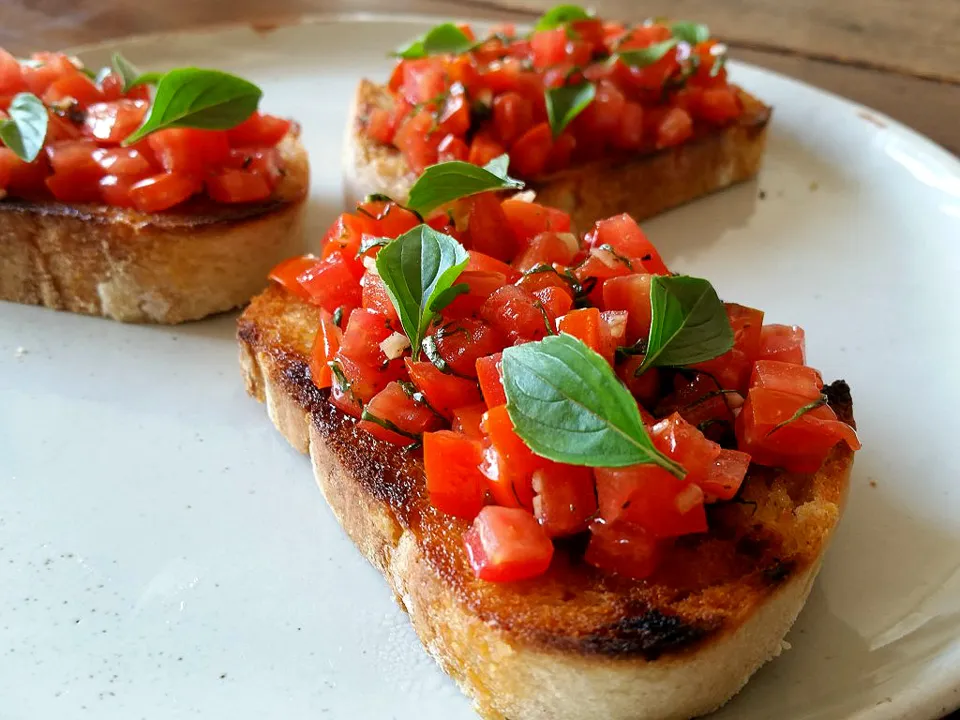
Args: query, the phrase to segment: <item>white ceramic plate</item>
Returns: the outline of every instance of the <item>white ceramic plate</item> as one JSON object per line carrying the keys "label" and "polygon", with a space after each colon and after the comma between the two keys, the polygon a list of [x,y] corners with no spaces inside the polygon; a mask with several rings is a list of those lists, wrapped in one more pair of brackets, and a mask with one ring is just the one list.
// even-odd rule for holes
{"label": "white ceramic plate", "polygon": [[[133,326],[0,303],[0,715],[3,719],[274,718],[452,719],[473,717],[468,703],[421,649],[384,583],[347,541],[313,484],[308,462],[288,447],[240,384],[231,316],[175,328]],[[768,72],[735,64],[734,79],[776,107],[767,160],[760,180],[695,203],[645,225],[674,268],[713,278],[722,296],[766,309],[769,321],[799,323],[807,329],[809,358],[828,378],[845,377],[852,385],[864,448],[857,458],[848,510],[807,607],[789,637],[793,649],[764,669],[720,716],[741,719],[936,718],[960,704],[960,466],[956,437],[960,357],[960,162],[935,145],[872,111]],[[323,19],[262,34],[247,28],[131,40],[114,45],[149,70],[191,64],[234,70],[263,85],[267,110],[300,118],[313,166],[309,241],[313,246],[340,208],[339,152],[347,103],[359,77],[383,78],[390,65],[383,53],[433,24],[427,20]],[[81,53],[91,65],[107,61],[108,48]]]}

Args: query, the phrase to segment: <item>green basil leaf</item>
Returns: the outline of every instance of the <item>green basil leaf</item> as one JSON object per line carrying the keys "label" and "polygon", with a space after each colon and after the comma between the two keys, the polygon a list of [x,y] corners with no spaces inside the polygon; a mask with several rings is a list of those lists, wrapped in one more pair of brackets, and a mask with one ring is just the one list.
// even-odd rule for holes
{"label": "green basil leaf", "polygon": [[422,224],[405,233],[381,249],[376,258],[376,266],[411,344],[414,359],[418,359],[424,334],[435,317],[438,306],[443,306],[443,300],[450,301],[456,296],[448,292],[468,262],[468,252],[453,238]]}
{"label": "green basil leaf", "polygon": [[506,175],[509,159],[505,154],[492,160],[482,168],[463,161],[453,161],[437,164],[426,168],[410,190],[406,207],[424,216],[439,207],[454,200],[490,190],[519,190],[524,187],[524,183]]}
{"label": "green basil leaf", "polygon": [[538,20],[534,27],[535,31],[551,30],[571,22],[590,19],[592,14],[582,7],[570,4],[562,4],[552,8],[543,14]]}
{"label": "green basil leaf", "polygon": [[569,123],[587,107],[594,99],[597,90],[592,83],[585,82],[577,85],[569,85],[556,88],[548,88],[545,92],[546,106],[550,125],[554,137],[559,136]]}
{"label": "green basil leaf", "polygon": [[604,358],[573,336],[561,334],[504,349],[502,363],[503,381],[507,399],[507,410],[516,432],[536,454],[558,462],[595,467],[620,467],[638,464],[654,464],[682,478],[685,473],[682,467],[658,451],[645,430],[636,400],[622,384]]}
{"label": "green basil leaf", "polygon": [[46,135],[49,117],[46,107],[38,97],[30,93],[19,93],[13,99],[8,109],[9,119],[0,122],[0,141],[20,158],[26,162],[33,162],[42,150]]}
{"label": "green basil leaf", "polygon": [[370,236],[364,236],[355,257],[359,258],[364,255],[372,249],[376,247],[383,247],[391,242],[390,238],[385,238]]}
{"label": "green basil leaf", "polygon": [[682,366],[705,361],[722,355],[733,347],[734,335],[725,307],[712,286],[707,280],[688,276],[653,276],[651,283],[651,326],[647,343],[647,352],[639,373],[653,366]]}
{"label": "green basil leaf", "polygon": [[440,54],[451,54],[456,55],[466,52],[474,46],[474,42],[458,27],[452,23],[444,23],[434,27],[424,35],[412,41],[407,45],[397,50],[393,55],[406,59],[415,59]]}
{"label": "green basil leaf", "polygon": [[725,50],[715,56],[709,72],[709,77],[717,77],[722,69],[725,67],[728,57]]}
{"label": "green basil leaf", "polygon": [[692,46],[702,42],[706,42],[710,37],[710,32],[708,26],[702,23],[686,22],[676,22],[671,25],[671,29],[673,36],[679,40],[687,43]]}
{"label": "green basil leaf", "polygon": [[112,67],[122,81],[122,92],[126,93],[136,85],[140,84],[139,81],[143,74],[138,68],[125,58],[118,51],[112,54]]}
{"label": "green basil leaf", "polygon": [[220,130],[232,128],[249,118],[257,108],[262,92],[256,85],[246,80],[222,71],[193,68],[182,68],[173,70],[163,75],[159,82],[150,113],[141,127],[124,140],[123,144],[128,145],[157,130],[174,127],[188,127],[204,129]]}
{"label": "green basil leaf", "polygon": [[618,51],[614,58],[618,57],[626,64],[635,68],[641,68],[649,66],[657,62],[676,46],[678,41],[675,37],[661,42],[654,44],[642,49],[634,50]]}
{"label": "green basil leaf", "polygon": [[436,313],[440,312],[456,299],[456,297],[469,292],[469,285],[465,283],[461,283],[452,286],[441,292],[436,294],[430,304],[429,309]]}

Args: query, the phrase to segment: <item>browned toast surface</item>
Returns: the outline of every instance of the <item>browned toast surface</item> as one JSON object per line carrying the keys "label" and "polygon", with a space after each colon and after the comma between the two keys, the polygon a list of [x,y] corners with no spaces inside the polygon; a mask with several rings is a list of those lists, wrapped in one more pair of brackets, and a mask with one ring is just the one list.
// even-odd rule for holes
{"label": "browned toast surface", "polygon": [[[583,231],[599,220],[625,211],[640,221],[705,195],[753,177],[759,172],[765,146],[767,127],[773,110],[747,92],[738,90],[745,111],[735,122],[722,128],[696,127],[694,138],[678,146],[644,153],[630,153],[573,166],[560,172],[532,179],[527,185],[537,192],[537,202],[563,209],[571,215],[574,226]],[[391,107],[393,100],[386,88],[366,80],[360,81],[349,120],[343,161],[347,204],[351,206],[369,193],[384,193],[403,203],[416,177],[396,148],[373,142],[363,131],[371,107]]]}
{"label": "browned toast surface", "polygon": [[[710,535],[689,537],[678,543],[651,581],[638,582],[599,572],[579,559],[583,549],[571,542],[566,552],[559,552],[547,575],[524,583],[498,584],[477,580],[467,564],[462,545],[464,522],[435,511],[427,501],[419,456],[357,431],[354,421],[326,401],[326,392],[313,387],[306,364],[318,319],[318,312],[274,285],[253,301],[238,323],[242,351],[257,367],[270,373],[275,384],[309,415],[315,432],[371,503],[381,504],[400,527],[411,531],[427,560],[448,591],[480,619],[506,631],[524,643],[576,653],[653,658],[692,649],[736,628],[782,585],[816,565],[840,513],[853,454],[840,445],[817,475],[796,475],[755,467],[750,471],[738,503],[724,503],[710,509]],[[852,420],[849,393],[836,392],[833,405],[842,419]],[[248,363],[248,389],[263,400],[263,378],[251,380]]]}
{"label": "browned toast surface", "polygon": [[153,214],[100,205],[71,205],[55,202],[31,202],[11,198],[0,201],[0,300],[43,305],[51,308],[104,316],[123,321],[177,323],[240,306],[265,285],[265,277],[273,265],[300,250],[300,226],[309,175],[306,153],[298,138],[291,135],[280,144],[286,172],[272,198],[264,202],[232,205],[217,204],[208,198],[195,198],[171,211]]}

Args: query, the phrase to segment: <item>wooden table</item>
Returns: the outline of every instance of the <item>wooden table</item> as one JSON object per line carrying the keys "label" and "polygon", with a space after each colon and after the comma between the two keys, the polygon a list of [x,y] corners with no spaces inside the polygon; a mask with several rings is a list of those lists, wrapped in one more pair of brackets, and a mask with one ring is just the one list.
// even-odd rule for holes
{"label": "wooden table", "polygon": [[[589,3],[603,16],[630,19],[661,15],[707,22],[715,34],[731,46],[733,57],[789,75],[875,108],[920,131],[956,154],[960,154],[960,0],[847,0],[595,0]],[[4,0],[0,7],[0,45],[18,54],[34,49],[53,49],[128,35],[245,21],[261,25],[292,22],[302,15],[321,12],[402,11],[464,17],[527,20],[555,4],[555,0],[410,0],[402,5],[394,0],[168,0],[149,4],[139,0]],[[959,712],[948,720],[960,720]]]}
{"label": "wooden table", "polygon": [[[663,15],[704,21],[733,48],[734,57],[787,74],[880,110],[929,136],[956,154],[960,153],[960,1],[956,0],[731,0],[594,0],[591,4],[603,15],[627,19]],[[422,0],[294,0],[166,0],[150,4],[137,0],[4,0],[0,7],[0,45],[18,53],[37,48],[56,48],[128,35],[239,21],[258,23],[288,22],[308,13],[390,10],[488,18],[528,19],[555,4],[555,0]]]}

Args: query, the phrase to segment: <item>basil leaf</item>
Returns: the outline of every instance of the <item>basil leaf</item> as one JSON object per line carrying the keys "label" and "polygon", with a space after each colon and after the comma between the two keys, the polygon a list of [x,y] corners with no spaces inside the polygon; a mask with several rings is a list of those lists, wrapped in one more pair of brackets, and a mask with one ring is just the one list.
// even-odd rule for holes
{"label": "basil leaf", "polygon": [[163,75],[159,82],[151,111],[143,125],[124,140],[123,144],[128,145],[157,130],[174,127],[188,127],[204,129],[221,130],[234,127],[250,117],[257,108],[262,92],[259,87],[246,80],[222,71],[193,68],[182,68],[173,70]]}
{"label": "basil leaf", "polygon": [[673,36],[679,40],[687,43],[692,46],[708,40],[710,36],[710,32],[708,26],[702,23],[686,22],[679,22],[671,24],[671,29]]}
{"label": "basil leaf", "polygon": [[0,122],[0,141],[20,158],[26,162],[33,162],[42,150],[46,135],[49,117],[46,107],[38,97],[30,93],[19,93],[13,99],[7,111],[10,118]]}
{"label": "basil leaf", "polygon": [[543,14],[538,20],[534,27],[535,31],[551,30],[571,22],[581,20],[586,20],[592,17],[591,13],[579,6],[570,4],[562,4],[552,8]]}
{"label": "basil leaf", "polygon": [[381,249],[376,258],[376,266],[411,344],[414,359],[418,359],[424,334],[436,315],[436,311],[455,297],[449,291],[469,260],[467,251],[453,238],[422,224],[405,233]]}
{"label": "basil leaf", "polygon": [[372,249],[376,247],[384,247],[392,241],[388,238],[384,238],[371,236],[364,236],[355,257],[359,258],[364,255]]}
{"label": "basil leaf", "polygon": [[626,64],[635,68],[641,68],[649,66],[657,62],[676,46],[678,41],[675,37],[661,42],[654,44],[642,49],[634,50],[618,51],[614,58],[618,57]]}
{"label": "basil leaf", "polygon": [[438,54],[451,54],[456,55],[466,52],[474,46],[474,42],[458,27],[452,23],[444,23],[436,26],[422,36],[414,40],[404,47],[397,50],[393,55],[406,59],[416,59]]}
{"label": "basil leaf", "polygon": [[688,276],[653,276],[651,282],[651,326],[647,343],[647,352],[638,374],[653,366],[682,366],[704,361],[720,356],[734,347],[734,335],[725,307],[712,286],[707,280]]}
{"label": "basil leaf", "polygon": [[554,137],[559,136],[566,126],[592,102],[596,93],[596,87],[591,83],[586,82],[576,85],[569,85],[557,88],[550,88],[545,91],[546,106],[550,125]]}
{"label": "basil leaf", "polygon": [[726,64],[728,57],[725,50],[715,56],[709,72],[709,78],[717,77]]}
{"label": "basil leaf", "polygon": [[492,160],[482,168],[463,161],[453,161],[437,164],[426,168],[410,190],[407,203],[407,208],[424,216],[439,207],[454,200],[490,190],[521,190],[525,183],[507,176],[508,156],[504,154]]}
{"label": "basil leaf", "polygon": [[144,75],[137,67],[123,57],[119,52],[115,52],[112,56],[112,67],[122,81],[122,92],[125,93],[140,83],[140,78]]}
{"label": "basil leaf", "polygon": [[657,450],[645,430],[636,400],[621,383],[608,363],[580,340],[566,333],[504,349],[502,363],[503,381],[507,399],[507,410],[516,432],[536,454],[558,462],[595,467],[620,467],[638,464],[654,464],[681,478],[685,475],[683,468]]}

